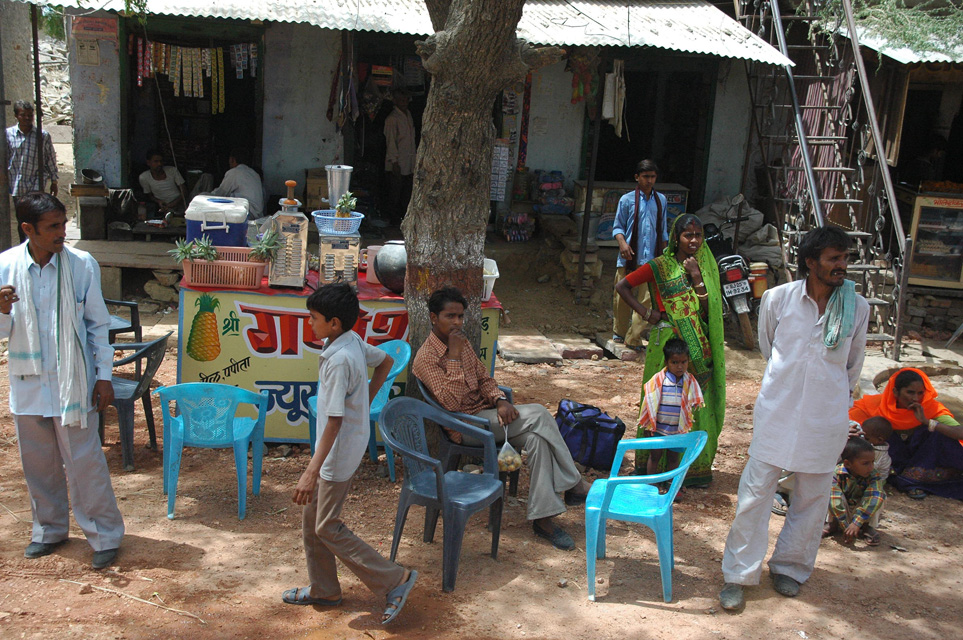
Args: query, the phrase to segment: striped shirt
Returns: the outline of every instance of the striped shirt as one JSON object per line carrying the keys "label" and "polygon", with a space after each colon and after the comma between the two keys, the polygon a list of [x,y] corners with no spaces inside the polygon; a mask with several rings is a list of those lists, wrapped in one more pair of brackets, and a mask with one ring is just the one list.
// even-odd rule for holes
{"label": "striped shirt", "polygon": [[680,418],[683,395],[683,377],[676,378],[670,371],[666,370],[662,386],[661,401],[658,407],[656,417],[656,433],[660,435],[674,435],[679,433]]}
{"label": "striped shirt", "polygon": [[36,128],[32,128],[30,132],[25,134],[20,129],[18,124],[6,129],[6,138],[8,161],[7,169],[10,186],[10,193],[16,198],[32,191],[44,190],[47,180],[54,182],[58,181],[59,176],[57,168],[56,156],[51,138],[48,132],[42,131],[44,164],[44,183],[38,185],[37,141]]}
{"label": "striped shirt", "polygon": [[875,469],[865,478],[851,475],[842,462],[837,465],[834,475],[831,490],[829,511],[831,516],[836,519],[839,525],[844,529],[851,522],[861,527],[881,508],[885,497],[883,486],[884,480]]}

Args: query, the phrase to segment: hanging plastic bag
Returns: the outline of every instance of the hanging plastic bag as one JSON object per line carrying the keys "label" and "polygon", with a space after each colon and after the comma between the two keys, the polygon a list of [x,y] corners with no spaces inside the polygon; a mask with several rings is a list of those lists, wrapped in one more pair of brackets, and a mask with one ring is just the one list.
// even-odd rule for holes
{"label": "hanging plastic bag", "polygon": [[518,470],[522,465],[521,455],[506,441],[502,446],[497,458],[499,470],[501,472],[512,472]]}

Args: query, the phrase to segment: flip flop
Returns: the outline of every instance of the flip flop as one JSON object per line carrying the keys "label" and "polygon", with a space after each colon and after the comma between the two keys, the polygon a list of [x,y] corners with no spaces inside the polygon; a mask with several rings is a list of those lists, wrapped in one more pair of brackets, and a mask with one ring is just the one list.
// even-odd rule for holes
{"label": "flip flop", "polygon": [[[381,622],[383,625],[392,622],[402,610],[418,576],[418,571],[411,569],[408,580],[400,585],[389,591],[386,598],[387,602],[384,614],[389,616]],[[400,598],[400,602],[395,602],[396,598]]]}
{"label": "flip flop", "polygon": [[917,488],[912,488],[907,491],[907,496],[912,499],[917,500],[921,500],[925,499],[927,495],[925,491],[921,489]]}
{"label": "flip flop", "polygon": [[875,529],[867,528],[861,533],[861,538],[868,546],[872,547],[879,546],[881,541],[881,536]]}
{"label": "flip flop", "polygon": [[535,535],[546,539],[556,548],[562,550],[569,551],[575,548],[574,540],[560,527],[556,525],[552,524],[552,531],[545,531],[533,522],[533,528]]}
{"label": "flip flop", "polygon": [[333,599],[313,598],[309,596],[310,587],[303,587],[286,590],[282,593],[282,601],[288,604],[300,605],[339,606],[342,602],[342,598]]}

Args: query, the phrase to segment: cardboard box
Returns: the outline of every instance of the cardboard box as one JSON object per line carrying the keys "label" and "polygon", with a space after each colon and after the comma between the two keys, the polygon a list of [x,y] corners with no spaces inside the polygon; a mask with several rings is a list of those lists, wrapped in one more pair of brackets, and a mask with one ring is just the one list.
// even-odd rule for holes
{"label": "cardboard box", "polygon": [[305,184],[303,201],[308,212],[325,208],[331,208],[326,203],[321,201],[321,198],[327,198],[328,194],[327,177],[327,170],[323,167],[306,169],[305,174]]}

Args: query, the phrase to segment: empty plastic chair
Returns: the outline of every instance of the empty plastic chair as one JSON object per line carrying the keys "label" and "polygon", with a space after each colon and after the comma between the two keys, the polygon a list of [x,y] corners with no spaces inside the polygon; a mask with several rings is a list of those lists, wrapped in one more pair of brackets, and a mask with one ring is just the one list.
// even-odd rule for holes
{"label": "empty plastic chair", "polygon": [[[503,483],[497,478],[497,460],[493,434],[455,419],[448,413],[412,398],[400,397],[389,401],[381,413],[382,435],[386,444],[402,457],[405,470],[395,523],[390,559],[395,559],[408,511],[412,505],[426,506],[424,542],[432,542],[439,514],[443,517],[443,590],[447,592],[454,590],[465,526],[471,515],[489,507],[492,536],[491,557],[497,557],[504,489]],[[425,432],[425,419],[466,435],[470,435],[483,443],[483,473],[475,474],[444,470],[441,461],[429,456]]]}
{"label": "empty plastic chair", "polygon": [[[381,412],[387,401],[394,383],[398,375],[407,368],[411,354],[410,344],[402,340],[393,340],[377,346],[381,350],[386,352],[394,361],[392,367],[370,406],[370,430],[368,446],[369,457],[372,462],[377,462],[378,458],[377,450],[378,442],[376,437],[378,424]],[[310,397],[308,402],[312,418],[309,430],[310,434],[312,455],[315,449],[317,434],[317,395]],[[387,464],[390,481],[394,483],[396,479],[394,458],[393,453],[389,447],[385,446]]]}
{"label": "empty plastic chair", "polygon": [[[173,518],[182,451],[185,446],[207,448],[233,448],[237,474],[239,519],[244,519],[246,511],[247,475],[247,455],[249,445],[253,445],[253,494],[259,496],[263,458],[264,425],[270,396],[266,390],[257,393],[228,385],[212,383],[185,383],[157,389],[155,393],[160,396],[163,410],[164,431],[163,488],[168,495],[168,518]],[[242,402],[257,406],[258,418],[236,417],[237,408]],[[168,406],[171,401],[176,402],[178,415],[172,416]]]}
{"label": "empty plastic chair", "polygon": [[[610,519],[640,523],[652,529],[655,534],[659,560],[664,601],[669,603],[672,599],[671,576],[674,565],[672,508],[674,499],[681,487],[687,469],[701,452],[707,441],[707,432],[694,431],[689,433],[670,436],[623,440],[619,442],[610,477],[597,479],[591,486],[585,506],[586,549],[588,596],[590,600],[595,601],[596,571],[596,559],[605,557],[606,520]],[[625,451],[640,449],[667,449],[683,452],[679,466],[674,470],[652,475],[618,477]],[[660,494],[656,484],[672,480],[667,494]]]}
{"label": "empty plastic chair", "polygon": [[[148,343],[124,343],[112,345],[115,350],[136,350],[133,354],[113,362],[114,368],[135,362],[139,370],[142,361],[146,358],[146,364],[135,380],[124,378],[114,375],[111,380],[115,398],[112,403],[117,409],[123,464],[126,471],[133,471],[134,408],[138,400],[142,401],[149,435],[150,448],[156,450],[157,445],[154,419],[150,395],[150,385],[165,356],[168,339],[173,332],[169,332],[164,336]],[[101,413],[101,440],[103,443],[103,413]]]}

